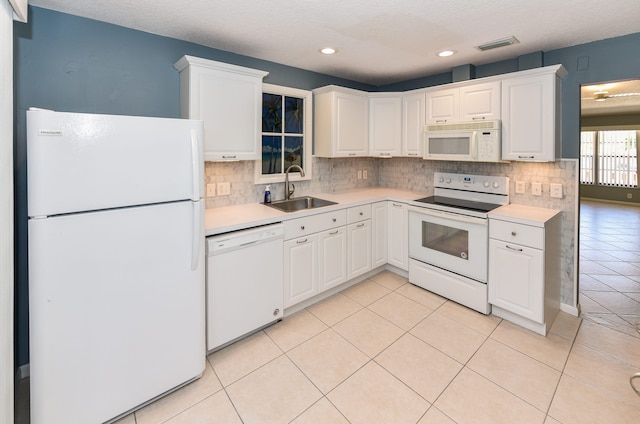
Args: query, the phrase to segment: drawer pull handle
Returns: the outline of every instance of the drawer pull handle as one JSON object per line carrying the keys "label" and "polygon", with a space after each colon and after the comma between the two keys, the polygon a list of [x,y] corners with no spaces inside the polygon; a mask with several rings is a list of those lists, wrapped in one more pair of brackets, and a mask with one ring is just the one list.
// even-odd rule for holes
{"label": "drawer pull handle", "polygon": [[334,235],[338,233],[339,231],[340,230],[336,230],[334,231],[329,233],[330,235]]}
{"label": "drawer pull handle", "polygon": [[524,250],[521,248],[515,248],[508,245],[506,245],[506,248],[516,251],[522,252]]}
{"label": "drawer pull handle", "polygon": [[514,231],[512,231],[511,234],[512,236],[516,236],[517,233]]}
{"label": "drawer pull handle", "polygon": [[403,204],[398,204],[394,202],[394,203],[391,204],[395,207],[401,207],[402,205]]}
{"label": "drawer pull handle", "polygon": [[358,224],[357,227],[359,228],[364,226],[366,224],[362,223],[360,224]]}
{"label": "drawer pull handle", "polygon": [[298,239],[297,244],[303,244],[307,242],[309,240],[306,238],[303,240],[299,240]]}
{"label": "drawer pull handle", "polygon": [[335,222],[338,220],[335,218],[333,218],[332,221]]}

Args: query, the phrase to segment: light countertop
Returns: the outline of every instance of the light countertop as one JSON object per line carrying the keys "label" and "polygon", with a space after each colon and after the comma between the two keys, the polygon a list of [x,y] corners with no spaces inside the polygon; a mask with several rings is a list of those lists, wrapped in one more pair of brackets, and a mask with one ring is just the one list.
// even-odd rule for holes
{"label": "light countertop", "polygon": [[508,204],[495,209],[488,214],[489,218],[496,219],[505,220],[518,223],[536,226],[544,226],[546,222],[562,212],[561,211],[538,207],[528,206],[516,204]]}
{"label": "light countertop", "polygon": [[205,235],[209,236],[279,222],[290,219],[322,213],[353,206],[387,200],[409,202],[427,196],[426,193],[387,188],[365,188],[333,193],[321,193],[311,195],[314,197],[335,202],[338,204],[318,208],[289,213],[283,212],[260,203],[254,203],[207,209],[205,217]]}

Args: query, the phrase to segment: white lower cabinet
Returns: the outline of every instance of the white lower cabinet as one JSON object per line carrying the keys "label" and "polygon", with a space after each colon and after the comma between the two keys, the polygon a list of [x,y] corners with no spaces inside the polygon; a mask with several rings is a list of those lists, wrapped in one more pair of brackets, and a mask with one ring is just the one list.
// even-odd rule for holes
{"label": "white lower cabinet", "polygon": [[388,237],[387,228],[388,226],[387,201],[373,203],[371,206],[372,212],[372,269],[385,265],[388,261],[388,257],[387,253],[388,247]]}
{"label": "white lower cabinet", "polygon": [[351,224],[347,227],[348,262],[348,266],[347,279],[351,279],[372,270],[372,264],[371,249],[372,245],[371,226],[371,219],[357,223]]}
{"label": "white lower cabinet", "polygon": [[408,253],[408,211],[407,204],[392,201],[388,201],[387,204],[388,209],[387,214],[388,218],[387,225],[387,263],[403,270],[408,271],[408,262],[409,258]]}
{"label": "white lower cabinet", "polygon": [[347,257],[346,253],[347,247],[347,235],[345,226],[325,231],[318,235],[318,292],[324,291],[347,281]]}
{"label": "white lower cabinet", "polygon": [[316,294],[318,290],[317,256],[318,246],[317,235],[309,235],[296,239],[284,241],[284,307],[286,308],[309,298]]}
{"label": "white lower cabinet", "polygon": [[347,260],[347,279],[349,280],[365,273],[372,269],[372,232],[371,221],[372,211],[371,204],[347,208],[347,245],[348,249]]}
{"label": "white lower cabinet", "polygon": [[490,214],[489,225],[489,257],[488,298],[494,315],[498,316],[543,335],[547,333],[559,311],[560,303],[560,245],[561,223],[559,211],[516,205],[507,205]]}

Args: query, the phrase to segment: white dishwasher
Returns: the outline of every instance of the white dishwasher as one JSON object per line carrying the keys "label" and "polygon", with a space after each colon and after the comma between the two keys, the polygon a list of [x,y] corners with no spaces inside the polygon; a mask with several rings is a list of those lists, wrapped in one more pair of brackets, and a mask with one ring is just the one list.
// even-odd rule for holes
{"label": "white dishwasher", "polygon": [[207,238],[206,286],[207,336],[207,351],[212,351],[283,317],[283,242],[284,230],[282,224],[276,224],[233,232]]}

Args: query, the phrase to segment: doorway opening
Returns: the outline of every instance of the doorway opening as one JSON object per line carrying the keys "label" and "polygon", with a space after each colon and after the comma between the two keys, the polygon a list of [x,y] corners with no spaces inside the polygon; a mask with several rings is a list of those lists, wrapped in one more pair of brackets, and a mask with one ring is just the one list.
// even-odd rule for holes
{"label": "doorway opening", "polygon": [[579,276],[578,293],[583,317],[631,335],[640,337],[634,326],[640,321],[640,211],[640,191],[638,187],[638,142],[640,138],[640,80],[629,80],[583,85],[581,89],[580,156],[579,243]]}

